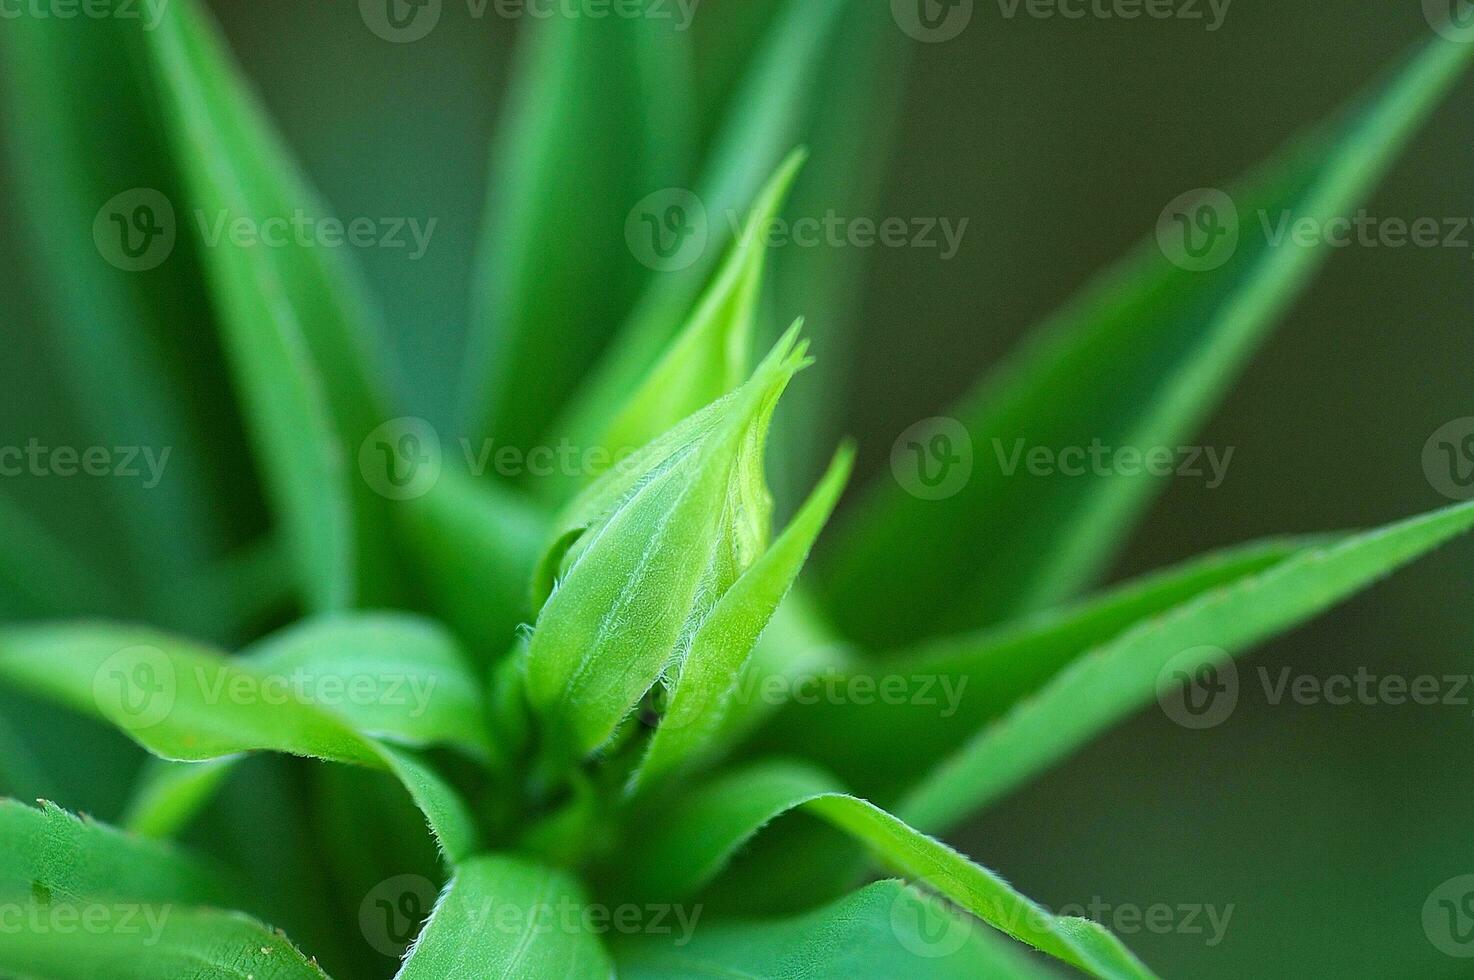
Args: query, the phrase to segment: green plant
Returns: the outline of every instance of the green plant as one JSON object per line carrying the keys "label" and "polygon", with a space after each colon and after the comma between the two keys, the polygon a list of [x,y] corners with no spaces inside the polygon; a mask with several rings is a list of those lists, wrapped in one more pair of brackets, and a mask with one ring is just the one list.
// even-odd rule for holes
{"label": "green plant", "polygon": [[[144,770],[118,832],[49,805],[0,804],[0,888],[24,926],[0,941],[0,969],[25,977],[313,977],[323,972],[264,919],[342,972],[385,973],[412,936],[399,976],[1038,976],[1051,968],[999,932],[1096,977],[1150,977],[1148,969],[1097,923],[1050,914],[936,838],[1170,687],[1314,615],[1474,525],[1474,505],[1456,506],[1370,532],[1287,539],[1236,549],[1080,601],[1157,485],[1149,475],[1030,479],[980,469],[941,492],[948,470],[875,483],[804,582],[795,581],[847,483],[852,453],[842,448],[777,533],[764,469],[773,454],[790,482],[811,469],[813,434],[773,419],[810,360],[798,326],[779,335],[754,368],[766,259],[761,230],[781,211],[806,160],[791,148],[836,43],[875,53],[883,19],[839,0],[793,0],[783,8],[709,149],[697,199],[717,214],[753,203],[744,234],[676,263],[681,237],[634,269],[620,239],[628,221],[684,235],[686,214],[670,202],[634,207],[684,172],[675,125],[682,64],[650,21],[549,23],[521,65],[498,167],[480,310],[467,363],[467,435],[517,447],[566,439],[585,463],[537,481],[474,479],[435,457],[436,429],[401,412],[356,273],[323,248],[267,248],[164,219],[165,206],[256,220],[321,212],[197,6],[175,0],[152,29],[19,21],[4,39],[15,81],[40,79],[15,114],[22,145],[50,160],[28,190],[54,266],[67,271],[62,338],[100,427],[181,450],[173,479],[120,498],[135,574],[114,581],[2,500],[0,684],[107,721],[162,761]],[[953,466],[959,438],[1153,447],[1186,439],[1323,257],[1323,247],[1248,238],[1205,264],[1151,245],[1082,296],[945,423],[915,432],[918,466]],[[1468,57],[1470,45],[1438,39],[1367,97],[1233,193],[1240,205],[1324,223],[1352,211]],[[0,778],[17,796],[48,785],[37,744],[60,716],[1,729]],[[872,692],[898,677],[924,677],[957,696],[945,714],[933,702],[807,697],[817,678]],[[224,473],[268,504],[267,527],[213,507]],[[178,846],[215,797],[235,790],[233,832]],[[814,267],[804,285],[822,305],[838,303],[845,270]],[[236,402],[184,393],[217,381],[222,364]],[[259,766],[264,751],[345,765]],[[810,161],[837,168],[853,126]],[[874,866],[901,876],[861,886]],[[89,152],[105,120],[109,153]],[[96,91],[121,93],[100,112]]]}

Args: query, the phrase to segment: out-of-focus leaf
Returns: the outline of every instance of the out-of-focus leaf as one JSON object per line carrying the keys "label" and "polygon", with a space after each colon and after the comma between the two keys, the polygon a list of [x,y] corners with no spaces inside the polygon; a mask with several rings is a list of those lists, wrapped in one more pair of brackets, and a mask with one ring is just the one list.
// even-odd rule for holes
{"label": "out-of-focus leaf", "polygon": [[697,628],[687,653],[671,683],[670,700],[637,777],[637,784],[654,782],[701,760],[725,727],[728,711],[756,642],[795,581],[813,545],[842,493],[853,463],[853,449],[843,448],[804,506],[766,552],[736,582]]}
{"label": "out-of-focus leaf", "polygon": [[197,763],[177,763],[154,759],[145,767],[124,815],[122,825],[128,832],[151,838],[170,838],[175,836],[194,819],[210,800],[234,767],[235,759],[219,759]]}
{"label": "out-of-focus leaf", "polygon": [[547,722],[554,756],[578,758],[602,746],[641,700],[665,675],[674,673],[688,654],[696,628],[767,548],[771,505],[763,475],[765,433],[776,402],[806,359],[795,329],[782,339],[745,385],[676,429],[632,459],[634,465],[612,471],[572,504],[559,533],[561,542],[570,540],[564,528],[582,532],[566,552],[559,544],[557,584],[540,611],[526,655],[528,696]]}
{"label": "out-of-focus leaf", "polygon": [[82,558],[69,550],[5,498],[0,496],[0,604],[0,615],[14,619],[89,614],[118,614],[127,609],[124,598]]}
{"label": "out-of-focus leaf", "polygon": [[629,841],[622,857],[636,893],[669,899],[687,895],[719,873],[742,845],[775,818],[798,808],[863,843],[883,864],[917,881],[1006,934],[1097,977],[1144,978],[1153,976],[1111,933],[1090,920],[1054,916],[1010,888],[1000,877],[868,802],[843,793],[828,775],[808,767],[781,763],[767,763],[729,774],[691,793],[674,806],[640,824],[638,839]]}
{"label": "out-of-focus leaf", "polygon": [[482,250],[478,305],[466,360],[465,390],[467,435],[527,449],[544,436],[549,422],[634,300],[648,274],[624,242],[625,219],[638,201],[679,181],[687,167],[685,36],[673,21],[648,14],[676,7],[647,0],[645,16],[601,18],[555,15],[536,25],[516,69],[505,122],[495,148],[488,220]]}
{"label": "out-of-focus leaf", "polygon": [[688,266],[656,274],[597,366],[580,386],[557,431],[587,431],[599,417],[599,406],[622,405],[679,330],[721,257],[727,219],[755,197],[787,153],[802,142],[803,123],[814,107],[814,81],[848,0],[789,0],[783,12],[770,26],[732,102],[695,191],[706,215],[707,241]]}
{"label": "out-of-focus leaf", "polygon": [[[22,627],[0,630],[0,680],[111,722],[147,750],[168,761],[199,762],[262,750],[385,769],[395,774],[413,796],[452,861],[471,852],[477,839],[474,821],[452,789],[417,757],[352,728],[343,718],[318,703],[332,687],[320,683],[313,700],[294,692],[289,679],[264,673],[200,645],[142,628],[86,624],[49,627]],[[427,722],[425,741],[438,737],[433,722]],[[349,701],[346,686],[328,700]],[[391,737],[402,738],[405,732],[397,726]],[[339,676],[351,675],[351,666],[344,665]],[[375,684],[371,693],[383,694],[383,686]]]}
{"label": "out-of-focus leaf", "polygon": [[906,655],[880,661],[855,659],[845,666],[810,673],[798,694],[752,739],[751,754],[768,755],[802,745],[805,757],[822,765],[869,798],[888,803],[990,721],[1031,694],[1081,654],[1119,636],[1129,628],[1209,592],[1261,572],[1313,546],[1319,539],[1286,539],[1240,547],[1131,582],[1097,598],[1003,628],[933,641]]}
{"label": "out-of-focus leaf", "polygon": [[[985,625],[1057,603],[1098,575],[1161,481],[1146,472],[1030,475],[1017,453],[1042,446],[1052,450],[1175,447],[1192,435],[1270,328],[1299,294],[1325,257],[1326,249],[1269,234],[1260,224],[1311,219],[1320,226],[1353,210],[1468,61],[1472,46],[1438,39],[1371,97],[1230,196],[1241,223],[1224,203],[1211,197],[1193,213],[1207,223],[1217,216],[1221,267],[1204,271],[1173,251],[1171,239],[1145,247],[1038,331],[1033,341],[987,384],[953,410],[972,438],[975,461],[969,482],[954,496],[938,500],[909,495],[887,477],[852,514],[827,570],[827,606],[847,634],[887,648],[919,637]],[[929,462],[946,467],[969,447],[955,445]],[[907,603],[890,602],[897,582],[906,584]]]}
{"label": "out-of-focus leaf", "polygon": [[[143,49],[143,20],[114,17],[22,17],[7,18],[0,42],[10,152],[38,275],[49,310],[50,337],[62,384],[98,445],[142,447],[156,456],[168,452],[159,481],[116,479],[97,482],[98,504],[115,509],[121,568],[127,569],[134,600],[168,626],[208,634],[214,624],[174,585],[228,543],[221,514],[245,466],[233,420],[207,427],[206,418],[230,419],[228,397],[222,396],[217,351],[199,325],[207,306],[194,251],[182,240],[165,256],[165,239],[157,243],[158,268],[132,270],[106,239],[95,238],[97,223],[109,220],[108,205],[127,218],[154,193],[178,203],[176,176],[151,151],[163,139],[147,110],[147,85],[136,69]],[[69,590],[55,596],[58,603],[73,598]]]}
{"label": "out-of-focus leaf", "polygon": [[718,922],[685,931],[674,927],[672,937],[640,936],[619,938],[613,948],[619,976],[625,980],[688,980],[693,977],[801,977],[810,980],[848,980],[854,978],[924,977],[932,980],[975,980],[981,976],[998,980],[1042,980],[1053,976],[1015,949],[931,897],[894,879],[875,883],[825,907],[792,919],[763,922]]}
{"label": "out-of-focus leaf", "polygon": [[1043,771],[1154,697],[1164,684],[1169,667],[1190,677],[1322,612],[1474,526],[1474,504],[1463,504],[1301,552],[1264,570],[1208,592],[1146,620],[1109,642],[1084,654],[1032,696],[989,725],[921,781],[899,804],[898,813],[915,825],[937,833]]}
{"label": "out-of-focus leaf", "polygon": [[[225,349],[251,435],[312,609],[330,610],[391,595],[394,570],[382,510],[386,501],[347,467],[365,438],[389,417],[387,372],[374,353],[375,327],[360,285],[339,249],[297,243],[275,248],[268,237],[275,223],[291,228],[300,215],[318,216],[324,213],[228,57],[219,34],[193,0],[179,0],[164,6],[157,28],[145,33],[151,74],[200,242],[200,258],[215,301]],[[242,219],[260,230],[259,237],[239,238],[233,228]]]}
{"label": "out-of-focus leaf", "polygon": [[416,578],[431,608],[446,622],[481,663],[505,653],[513,643],[515,627],[531,619],[526,587],[551,518],[510,490],[491,481],[477,481],[453,469],[446,469],[434,486],[423,496],[398,502],[395,509],[405,550],[415,560]]}
{"label": "out-of-focus leaf", "polygon": [[556,977],[572,980],[607,980],[615,974],[597,935],[587,927],[582,913],[587,902],[580,885],[560,872],[506,856],[477,856],[460,865],[395,980],[479,980],[491,976],[515,980],[539,980]]}
{"label": "out-of-focus leaf", "polygon": [[602,450],[611,461],[624,458],[676,426],[679,422],[738,387],[750,375],[756,305],[761,289],[767,252],[766,230],[777,214],[806,157],[802,151],[795,151],[777,171],[756,201],[741,234],[681,332],[631,395],[620,404],[589,406],[588,431],[575,421],[574,443]]}

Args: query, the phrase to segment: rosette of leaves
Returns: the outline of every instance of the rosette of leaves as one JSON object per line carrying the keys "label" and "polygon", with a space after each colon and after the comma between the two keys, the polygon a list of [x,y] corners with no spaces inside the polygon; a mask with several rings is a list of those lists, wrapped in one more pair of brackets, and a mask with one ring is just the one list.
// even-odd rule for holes
{"label": "rosette of leaves", "polygon": [[[141,272],[101,261],[93,225],[100,203],[148,187],[174,207],[268,218],[323,211],[197,1],[173,0],[150,30],[131,18],[8,21],[3,36],[20,169],[44,261],[58,273],[56,347],[83,414],[106,441],[177,446],[177,468],[149,494],[113,480],[105,506],[120,517],[106,549],[74,550],[54,526],[0,497],[0,682],[6,693],[0,783],[18,801],[0,804],[1,973],[34,978],[399,976],[404,978],[781,976],[1151,977],[1150,969],[1098,923],[1050,914],[940,837],[1157,696],[1162,677],[1189,676],[1313,616],[1471,527],[1474,507],[1456,506],[1372,530],[1251,544],[1082,598],[1155,488],[1151,477],[1016,481],[981,473],[946,501],[924,500],[880,480],[850,510],[815,571],[800,575],[850,476],[845,448],[780,524],[766,479],[823,469],[804,413],[775,428],[775,409],[811,379],[818,391],[854,270],[843,255],[804,256],[800,269],[767,269],[762,229],[789,201],[862,200],[870,183],[859,120],[882,110],[897,36],[883,3],[787,0],[757,38],[735,23],[721,92],[687,84],[681,38],[652,19],[552,19],[527,37],[499,141],[460,435],[595,446],[609,465],[532,482],[473,477],[450,466],[386,489],[372,471],[380,445],[405,448],[405,414],[367,289],[339,251],[203,240],[187,220],[163,263]],[[1314,245],[1246,241],[1216,269],[1195,272],[1146,247],[1085,292],[952,413],[972,437],[1029,435],[1049,444],[1168,444],[1189,436],[1323,258]],[[1235,191],[1238,201],[1323,221],[1352,211],[1466,61],[1470,46],[1439,39]],[[679,270],[642,269],[622,241],[631,207],[684,181],[713,214],[751,208],[740,235],[713,225],[711,242]],[[966,695],[945,719],[914,704],[824,703],[790,696],[818,670],[874,685],[897,671],[947,679]],[[771,311],[811,317],[816,370],[799,327],[766,342]],[[119,771],[137,774],[121,807],[104,793]],[[694,92],[709,130],[692,125],[676,94]]]}

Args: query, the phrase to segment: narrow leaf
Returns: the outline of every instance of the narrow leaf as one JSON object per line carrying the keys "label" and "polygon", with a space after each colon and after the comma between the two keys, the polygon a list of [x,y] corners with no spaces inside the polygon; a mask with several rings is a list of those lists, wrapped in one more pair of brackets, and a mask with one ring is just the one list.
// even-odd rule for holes
{"label": "narrow leaf", "polygon": [[[972,444],[916,442],[933,477],[970,451],[975,460],[969,481],[953,496],[932,500],[908,494],[888,475],[853,512],[827,568],[827,605],[847,634],[884,648],[926,635],[986,625],[1063,601],[1097,576],[1162,482],[1138,465],[1031,475],[1019,454],[1042,446],[1052,453],[1176,448],[1192,436],[1272,326],[1309,282],[1328,250],[1267,233],[1260,225],[1311,219],[1321,226],[1354,210],[1468,61],[1472,46],[1438,39],[1371,97],[1230,196],[1243,220],[1239,239],[1218,237],[1227,260],[1217,269],[1184,268],[1165,257],[1172,249],[1151,243],[1042,327],[1023,351],[953,412]],[[899,608],[887,599],[896,581],[905,582],[915,599]],[[1222,207],[1196,212],[1227,230],[1235,219]]]}
{"label": "narrow leaf", "polygon": [[[748,750],[755,756],[770,755],[801,744],[805,755],[871,798],[887,804],[979,731],[982,726],[1034,692],[1083,653],[1117,637],[1131,627],[1207,593],[1263,571],[1315,545],[1321,539],[1275,540],[1229,550],[1124,585],[1099,597],[1007,627],[936,640],[906,654],[880,660],[855,658],[843,666],[825,665],[784,686],[791,699],[754,737]],[[755,683],[743,689],[748,700],[756,700],[762,689]]]}
{"label": "narrow leaf", "polygon": [[1304,551],[1268,569],[1207,593],[1148,619],[1116,639],[1086,653],[1035,694],[983,730],[936,769],[902,800],[897,812],[916,826],[939,832],[1034,777],[1154,697],[1169,665],[1190,672],[1245,650],[1320,613],[1474,526],[1474,504],[1463,504]]}
{"label": "narrow leaf", "polygon": [[637,778],[637,784],[652,782],[683,766],[699,761],[726,726],[727,711],[757,641],[792,586],[844,488],[853,463],[853,450],[847,447],[838,454],[813,494],[768,551],[738,579],[697,629],[686,656],[671,683],[672,694]]}
{"label": "narrow leaf", "polygon": [[754,205],[742,232],[683,328],[632,394],[620,404],[586,403],[587,418],[570,422],[574,443],[602,449],[609,459],[621,459],[676,426],[679,422],[737,388],[750,375],[756,307],[762,285],[767,250],[766,235],[804,161],[805,153],[795,150],[773,176]]}
{"label": "narrow leaf", "polygon": [[687,163],[683,98],[687,90],[684,34],[670,21],[650,14],[673,6],[642,0],[643,16],[602,18],[556,15],[534,24],[515,68],[512,90],[494,153],[490,205],[482,251],[478,301],[466,363],[465,388],[467,435],[531,449],[634,299],[648,274],[625,245],[626,216],[638,201],[679,181]]}

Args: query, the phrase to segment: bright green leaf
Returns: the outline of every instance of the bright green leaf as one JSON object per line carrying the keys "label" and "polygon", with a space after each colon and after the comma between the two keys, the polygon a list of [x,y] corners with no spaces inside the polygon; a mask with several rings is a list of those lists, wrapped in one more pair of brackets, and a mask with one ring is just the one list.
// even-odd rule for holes
{"label": "bright green leaf", "polygon": [[584,909],[588,903],[578,884],[560,872],[507,857],[479,856],[460,864],[395,980],[482,980],[487,977],[534,980],[556,977],[571,980],[606,980],[614,974],[597,934],[585,924]]}
{"label": "bright green leaf", "polygon": [[691,793],[671,808],[641,824],[637,839],[629,841],[622,856],[638,894],[670,898],[689,894],[716,875],[748,840],[773,819],[799,808],[864,844],[883,864],[917,881],[1006,934],[1098,977],[1144,978],[1153,976],[1116,938],[1094,921],[1054,916],[1010,888],[1001,878],[869,803],[841,792],[827,775],[805,766],[770,763],[727,775]]}

